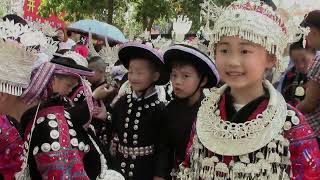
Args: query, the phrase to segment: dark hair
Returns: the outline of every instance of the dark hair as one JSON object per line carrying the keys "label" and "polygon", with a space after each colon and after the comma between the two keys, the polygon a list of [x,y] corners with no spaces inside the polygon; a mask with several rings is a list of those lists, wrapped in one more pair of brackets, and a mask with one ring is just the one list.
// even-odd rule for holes
{"label": "dark hair", "polygon": [[91,57],[88,61],[88,65],[89,63],[93,68],[94,69],[98,69],[102,71],[106,71],[105,70],[107,66],[107,62],[106,64],[103,59],[99,56],[93,56],[95,57]]}
{"label": "dark hair", "polygon": [[[182,66],[189,65],[193,66],[196,70],[199,76],[200,77],[204,75],[203,68],[204,68],[202,64],[197,61],[199,60],[195,59],[194,60],[194,56],[190,56],[189,54],[185,53],[181,54],[178,57],[176,56],[172,59],[170,63],[171,69],[172,71],[172,68]],[[200,53],[204,56],[210,59],[209,56],[201,51],[200,51],[196,48],[192,46],[183,44],[178,44],[181,46],[189,48],[194,50]]]}
{"label": "dark hair", "polygon": [[291,55],[293,50],[303,50],[303,49],[310,53],[314,54],[314,55],[316,54],[316,50],[313,48],[306,47],[305,49],[303,46],[303,39],[301,39],[297,42],[295,42],[290,45],[289,50],[289,54]]}
{"label": "dark hair", "polygon": [[295,50],[304,49],[303,44],[303,40],[302,39],[297,42],[292,43],[289,48],[289,54],[291,55],[293,50]]}
{"label": "dark hair", "polygon": [[199,77],[202,77],[204,74],[200,67],[196,65],[195,64],[191,59],[175,59],[170,62],[171,70],[171,72],[173,68],[176,68],[184,66],[191,66],[195,68]]}
{"label": "dark hair", "polygon": [[5,21],[8,20],[12,21],[13,20],[15,24],[19,23],[24,26],[27,25],[27,21],[25,20],[21,17],[17,15],[13,14],[9,14],[7,15],[2,18],[4,22]]}
{"label": "dark hair", "polygon": [[260,0],[262,1],[271,7],[272,7],[272,8],[274,11],[278,9],[277,8],[273,1],[271,0]]}
{"label": "dark hair", "polygon": [[315,27],[319,32],[320,30],[320,10],[315,10],[313,11],[312,11],[305,15],[305,17],[302,23],[301,24],[302,27]]}
{"label": "dark hair", "polygon": [[[150,60],[150,57],[147,57],[141,54],[142,55],[138,55],[133,58],[132,57],[129,61],[129,64],[130,66],[130,62],[133,60],[140,59],[144,61],[148,62],[148,64],[151,71],[152,69],[152,72],[159,72],[161,71],[160,68],[157,67],[159,67],[158,64],[153,61]],[[128,65],[128,69],[129,67]]]}

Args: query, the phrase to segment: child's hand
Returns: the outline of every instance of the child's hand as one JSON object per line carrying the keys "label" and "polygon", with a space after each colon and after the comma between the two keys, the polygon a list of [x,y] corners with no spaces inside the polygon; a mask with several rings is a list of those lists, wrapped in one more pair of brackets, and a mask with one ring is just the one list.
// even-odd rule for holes
{"label": "child's hand", "polygon": [[100,106],[95,106],[93,112],[93,117],[94,117],[101,120],[106,120],[107,116],[107,111],[105,106],[103,102],[99,103],[102,105]]}
{"label": "child's hand", "polygon": [[105,98],[111,94],[115,89],[114,87],[110,86],[106,85],[108,84],[104,84],[100,86],[93,91],[93,98],[97,100],[101,100]]}

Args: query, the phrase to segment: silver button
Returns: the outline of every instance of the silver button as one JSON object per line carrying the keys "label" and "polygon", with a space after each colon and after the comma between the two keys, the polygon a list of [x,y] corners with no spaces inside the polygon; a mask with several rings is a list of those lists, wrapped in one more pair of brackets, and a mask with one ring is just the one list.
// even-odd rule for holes
{"label": "silver button", "polygon": [[56,119],[56,115],[52,114],[48,114],[47,117],[48,119],[52,120]]}
{"label": "silver button", "polygon": [[70,113],[68,111],[64,111],[64,113],[70,116]]}
{"label": "silver button", "polygon": [[133,176],[133,172],[130,171],[128,175],[131,177]]}
{"label": "silver button", "polygon": [[77,102],[78,100],[78,98],[74,98],[74,101]]}
{"label": "silver button", "polygon": [[37,147],[36,145],[33,150],[33,155],[36,155],[38,153],[39,149],[38,145]]}
{"label": "silver button", "polygon": [[123,139],[123,141],[126,145],[128,143],[127,139]]}
{"label": "silver button", "polygon": [[69,121],[67,121],[70,127],[73,127],[73,123],[72,122],[68,120]]}
{"label": "silver button", "polygon": [[131,102],[129,105],[129,107],[130,109],[133,105]]}
{"label": "silver button", "polygon": [[291,110],[288,110],[287,113],[287,115],[293,117],[291,116],[295,116],[296,112],[295,114],[295,111]]}
{"label": "silver button", "polygon": [[149,105],[146,104],[144,107],[147,109],[149,108]]}
{"label": "silver button", "polygon": [[51,145],[51,147],[53,151],[57,151],[60,150],[60,146],[61,147],[59,143],[57,142],[53,142]]}
{"label": "silver button", "polygon": [[89,145],[85,145],[84,152],[87,153],[89,152],[90,148],[90,146]]}
{"label": "silver button", "polygon": [[141,113],[139,112],[137,112],[136,115],[136,117],[140,117]]}
{"label": "silver button", "polygon": [[53,139],[55,139],[59,138],[59,132],[56,130],[52,130],[50,133],[50,137]]}
{"label": "silver button", "polygon": [[49,152],[51,147],[49,143],[45,143],[41,145],[41,150],[44,152]]}
{"label": "silver button", "polygon": [[84,91],[82,90],[78,92],[81,94],[84,94]]}
{"label": "silver button", "polygon": [[138,125],[134,125],[134,130],[138,130]]}
{"label": "silver button", "polygon": [[127,138],[128,134],[126,133],[124,133],[123,136],[125,138]]}
{"label": "silver button", "polygon": [[296,116],[294,116],[291,118],[291,122],[295,125],[298,125],[300,123],[300,119]]}
{"label": "silver button", "polygon": [[130,103],[131,101],[131,99],[129,99],[128,98],[127,103]]}
{"label": "silver button", "polygon": [[70,120],[71,118],[70,119],[70,114],[66,114],[65,112],[65,117]]}
{"label": "silver button", "polygon": [[44,117],[39,117],[36,122],[38,124],[42,123],[45,119]]}
{"label": "silver button", "polygon": [[131,121],[130,120],[128,116],[125,120],[127,122]]}
{"label": "silver button", "polygon": [[160,104],[160,101],[158,100],[155,101],[156,104]]}
{"label": "silver button", "polygon": [[142,107],[138,107],[138,110],[141,111],[142,109]]}
{"label": "silver button", "polygon": [[133,159],[131,160],[136,160],[136,156],[134,155],[130,157]]}
{"label": "silver button", "polygon": [[69,134],[72,136],[76,136],[77,134],[75,130],[73,129],[69,129]]}
{"label": "silver button", "polygon": [[121,165],[122,168],[125,168],[126,167],[126,163],[124,162],[122,162]]}
{"label": "silver button", "polygon": [[131,114],[132,110],[130,108],[127,113],[130,114]]}
{"label": "silver button", "polygon": [[135,124],[139,124],[139,120],[136,119],[134,122]]}
{"label": "silver button", "polygon": [[138,139],[138,135],[136,134],[134,134],[133,137],[134,140],[137,140]]}
{"label": "silver button", "polygon": [[287,130],[286,131],[291,129],[292,125],[293,124],[289,121],[286,121],[284,124],[283,128],[285,129],[283,130]]}
{"label": "silver button", "polygon": [[155,104],[156,103],[151,103],[151,107],[152,105],[154,108]]}
{"label": "silver button", "polygon": [[79,145],[79,150],[82,151],[84,150],[85,146],[86,145],[82,142],[80,142]]}
{"label": "silver button", "polygon": [[28,142],[24,142],[24,146],[26,150],[27,148],[28,150],[29,146]]}
{"label": "silver button", "polygon": [[133,141],[133,145],[137,145],[139,143],[137,141]]}
{"label": "silver button", "polygon": [[124,126],[126,128],[130,127],[129,126],[127,122]]}
{"label": "silver button", "polygon": [[78,146],[79,145],[78,140],[79,139],[74,138],[72,139],[70,140],[72,141],[70,141],[73,146]]}
{"label": "silver button", "polygon": [[123,169],[121,169],[122,173],[125,173],[125,170]]}
{"label": "silver button", "polygon": [[58,123],[56,121],[52,120],[51,119],[48,123],[50,127],[54,128],[58,127]]}
{"label": "silver button", "polygon": [[80,98],[82,96],[79,94],[77,94],[77,97]]}
{"label": "silver button", "polygon": [[134,164],[130,164],[130,168],[133,169],[134,169],[135,165],[134,167]]}

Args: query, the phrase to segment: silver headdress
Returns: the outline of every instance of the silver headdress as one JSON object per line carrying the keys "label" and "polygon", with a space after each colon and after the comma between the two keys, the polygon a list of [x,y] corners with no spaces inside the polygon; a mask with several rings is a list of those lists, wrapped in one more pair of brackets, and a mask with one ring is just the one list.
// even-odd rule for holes
{"label": "silver headdress", "polygon": [[[217,6],[210,0],[206,0],[202,5],[202,15],[207,21],[207,23],[205,31],[210,38],[210,49],[213,50],[215,44],[219,42],[223,36],[239,36],[242,38],[265,47],[269,53],[275,55],[277,59],[277,69],[280,70],[281,63],[279,62],[282,58],[283,53],[289,42],[298,39],[296,36],[297,31],[295,30],[289,29],[287,23],[283,21],[281,17],[268,5],[258,0],[237,0],[227,7],[221,8]],[[213,27],[208,23],[213,22]],[[212,50],[211,54],[213,54]]]}
{"label": "silver headdress", "polygon": [[184,41],[185,36],[190,30],[192,26],[192,21],[190,21],[188,17],[180,15],[180,16],[176,17],[178,18],[173,19],[173,30],[172,35],[173,39],[177,42],[181,42]]}
{"label": "silver headdress", "polygon": [[50,22],[48,21],[43,21],[45,22],[38,21],[28,20],[27,23],[28,21],[28,26],[36,30],[40,31],[47,36],[48,36],[52,37],[56,35],[57,28],[51,26]]}
{"label": "silver headdress", "polygon": [[106,62],[108,66],[107,67],[106,72],[109,73],[111,72],[111,68],[119,59],[118,54],[119,50],[119,46],[118,45],[116,46],[110,47],[108,43],[106,41],[106,46],[99,51],[98,53],[101,58]]}
{"label": "silver headdress", "polygon": [[28,26],[24,26],[20,24],[16,24],[12,21],[6,20],[8,21],[1,21],[0,24],[0,92],[2,92],[17,96],[19,96],[22,94],[23,88],[26,88],[30,81],[31,72],[33,67],[33,65],[37,58],[37,51],[29,46],[36,46],[40,44],[41,38],[39,41],[39,33],[34,31],[30,28]]}

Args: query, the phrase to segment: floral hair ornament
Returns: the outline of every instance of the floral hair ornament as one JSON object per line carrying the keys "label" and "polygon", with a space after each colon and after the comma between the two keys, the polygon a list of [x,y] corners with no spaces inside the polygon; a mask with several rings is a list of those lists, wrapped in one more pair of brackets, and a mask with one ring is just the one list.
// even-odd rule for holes
{"label": "floral hair ornament", "polygon": [[[201,5],[201,13],[206,22],[205,31],[210,40],[209,49],[214,50],[215,45],[220,41],[223,36],[238,36],[249,41],[260,45],[266,48],[269,53],[276,56],[277,59],[276,64],[276,69],[280,72],[283,68],[280,61],[282,58],[284,50],[290,42],[294,42],[301,38],[302,32],[301,28],[291,28],[289,19],[287,22],[283,21],[282,17],[276,12],[270,6],[259,0],[238,0],[225,7],[219,7],[214,4],[212,0],[206,0]],[[214,51],[210,54],[214,56]],[[212,22],[213,26],[209,23]],[[301,36],[297,36],[298,33]]]}

